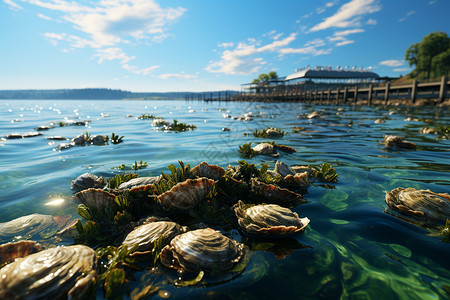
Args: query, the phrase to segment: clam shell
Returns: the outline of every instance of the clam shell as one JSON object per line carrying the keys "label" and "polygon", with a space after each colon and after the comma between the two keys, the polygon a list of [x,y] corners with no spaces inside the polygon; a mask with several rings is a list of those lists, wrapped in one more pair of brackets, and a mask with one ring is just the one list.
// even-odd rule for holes
{"label": "clam shell", "polygon": [[21,258],[33,253],[35,253],[42,250],[42,246],[34,241],[20,241],[12,243],[8,243],[0,245],[0,264],[13,261],[18,258]]}
{"label": "clam shell", "polygon": [[71,215],[63,216],[56,216],[37,214],[33,214],[20,217],[4,223],[0,223],[0,242],[7,242],[16,240],[20,240],[32,238],[38,240],[44,240],[55,236],[62,233],[62,230],[67,230],[74,224],[75,220],[71,220]]}
{"label": "clam shell", "polygon": [[287,189],[281,188],[275,185],[262,183],[257,180],[254,177],[251,182],[252,189],[254,193],[262,198],[262,200],[271,203],[288,203],[292,202],[303,203],[307,203],[308,201],[302,197],[302,195],[292,192]]}
{"label": "clam shell", "polygon": [[116,195],[112,194],[101,189],[90,188],[77,193],[76,195],[80,201],[88,207],[88,208],[97,210],[102,211],[106,208],[112,206],[115,201]]}
{"label": "clam shell", "polygon": [[283,180],[289,184],[294,184],[300,187],[306,187],[310,185],[308,172],[304,172],[302,173],[297,173],[294,175],[287,175]]}
{"label": "clam shell", "polygon": [[143,177],[133,178],[128,181],[124,182],[123,183],[119,185],[118,189],[121,190],[134,188],[140,186],[153,184],[160,179],[161,176],[156,176],[152,177]]}
{"label": "clam shell", "polygon": [[210,179],[217,180],[224,176],[225,172],[225,171],[222,167],[215,165],[210,165],[205,161],[203,161],[203,162],[193,168],[191,171],[195,174],[200,177],[205,177]]}
{"label": "clam shell", "polygon": [[273,145],[269,143],[261,143],[252,148],[257,154],[264,155],[270,155],[275,153],[275,150]]}
{"label": "clam shell", "polygon": [[63,246],[53,248],[33,254],[29,255],[3,267],[0,271],[0,299],[71,299],[74,294],[80,299],[89,288],[90,283],[94,281],[96,276],[95,270],[97,263],[97,259],[95,251],[87,246],[79,245],[65,247]]}
{"label": "clam shell", "polygon": [[207,196],[211,190],[214,184],[214,180],[209,179],[205,178],[200,178],[198,179],[189,179],[183,182],[179,183],[173,187],[168,191],[158,196],[158,200],[164,207],[168,209],[183,210],[187,210],[195,206]]}
{"label": "clam shell", "polygon": [[412,188],[403,188],[399,187],[390,192],[386,192],[386,196],[385,198],[386,202],[390,208],[406,216],[428,222],[435,223],[445,224],[446,219],[450,219],[450,195],[445,193],[440,194],[432,192],[429,190],[419,190]]}
{"label": "clam shell", "polygon": [[252,234],[273,235],[282,235],[301,231],[309,224],[310,220],[307,218],[299,218],[298,214],[286,208],[273,204],[264,204],[252,206],[245,209],[242,201],[239,201],[235,208],[235,213],[238,219],[238,222],[241,228],[248,233]]}
{"label": "clam shell", "polygon": [[210,228],[199,229],[181,234],[177,236],[161,251],[160,258],[163,265],[170,268],[181,269],[189,272],[201,270],[211,270],[217,268],[224,270],[228,270],[238,263],[245,253],[245,249],[244,245],[223,235],[219,232]]}
{"label": "clam shell", "polygon": [[416,144],[405,140],[404,141],[402,137],[399,136],[387,135],[383,137],[385,138],[384,139],[385,147],[388,149],[395,148],[414,149],[416,148]]}
{"label": "clam shell", "polygon": [[78,177],[73,181],[72,182],[72,188],[76,190],[80,191],[91,188],[103,188],[106,184],[103,178],[90,173],[84,173]]}
{"label": "clam shell", "polygon": [[274,171],[284,177],[285,177],[288,175],[295,175],[295,171],[290,167],[288,165],[281,161],[276,161]]}
{"label": "clam shell", "polygon": [[158,238],[162,237],[168,242],[175,236],[182,232],[181,226],[176,223],[167,221],[158,221],[143,225],[136,228],[128,234],[123,242],[123,245],[127,245],[129,248],[138,245],[138,247],[134,250],[140,252],[144,251],[148,251],[153,249],[153,244]]}

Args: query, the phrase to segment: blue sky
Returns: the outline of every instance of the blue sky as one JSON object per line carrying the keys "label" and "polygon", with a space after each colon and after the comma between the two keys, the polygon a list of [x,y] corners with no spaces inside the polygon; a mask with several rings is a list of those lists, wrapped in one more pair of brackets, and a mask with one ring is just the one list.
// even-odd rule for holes
{"label": "blue sky", "polygon": [[121,89],[138,92],[199,91],[232,89],[239,90],[242,83],[250,82],[260,74],[276,71],[280,77],[293,73],[295,68],[321,66],[369,68],[381,76],[396,76],[408,74],[411,70],[403,59],[406,49],[431,32],[443,31],[450,35],[450,0],[285,0],[281,1],[255,0],[189,0],[106,0],[102,1],[44,0],[0,0],[0,89],[47,89],[95,87]]}

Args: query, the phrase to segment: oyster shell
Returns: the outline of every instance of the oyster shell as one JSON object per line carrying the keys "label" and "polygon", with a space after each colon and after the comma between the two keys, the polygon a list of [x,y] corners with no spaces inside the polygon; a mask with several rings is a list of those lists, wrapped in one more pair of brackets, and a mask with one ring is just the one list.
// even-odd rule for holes
{"label": "oyster shell", "polygon": [[179,183],[174,186],[168,191],[158,196],[158,200],[164,207],[168,209],[183,210],[187,210],[195,206],[207,196],[211,190],[214,184],[214,180],[209,179],[205,178],[200,178],[198,179],[189,179],[183,182]]}
{"label": "oyster shell", "polygon": [[222,270],[229,270],[242,258],[245,252],[245,246],[242,244],[223,235],[219,232],[210,228],[199,229],[181,234],[172,239],[169,245],[164,247],[160,255],[161,263],[168,268],[181,269],[190,272],[201,270],[210,270],[218,268]]}
{"label": "oyster shell", "polygon": [[95,251],[87,246],[79,245],[73,246],[62,246],[50,249],[29,255],[3,267],[0,271],[0,299],[69,299],[73,298],[82,299],[83,295],[89,290],[90,284],[96,280],[96,274],[95,269],[97,265],[97,259]]}
{"label": "oyster shell", "polygon": [[251,186],[254,193],[262,198],[262,200],[271,203],[278,203],[282,204],[287,203],[287,204],[292,203],[302,204],[303,203],[307,203],[308,201],[302,197],[302,195],[295,193],[284,188],[281,188],[275,185],[262,183],[253,177],[251,181]]}
{"label": "oyster shell", "polygon": [[252,148],[257,154],[262,155],[272,155],[277,154],[273,145],[269,143],[261,143]]}
{"label": "oyster shell", "polygon": [[156,176],[152,177],[143,177],[133,178],[128,181],[121,183],[118,188],[120,190],[131,189],[140,186],[148,185],[153,184],[158,181],[161,177],[162,176]]}
{"label": "oyster shell", "polygon": [[70,215],[64,216],[56,216],[37,214],[37,213],[20,217],[4,223],[0,223],[0,242],[7,242],[26,239],[44,240],[61,234],[73,227],[77,220],[72,220]]}
{"label": "oyster shell", "polygon": [[116,195],[112,194],[101,189],[89,188],[89,189],[78,192],[76,195],[79,200],[89,208],[95,210],[102,211],[108,207],[111,207],[115,201]]}
{"label": "oyster shell", "polygon": [[80,135],[72,139],[72,142],[76,145],[85,145],[83,144],[87,141],[86,140],[84,135]]}
{"label": "oyster shell", "polygon": [[76,190],[80,191],[91,188],[103,188],[106,184],[103,178],[90,173],[84,173],[78,177],[73,181],[72,182],[72,188]]}
{"label": "oyster shell", "polygon": [[203,162],[193,168],[191,171],[195,174],[200,177],[204,177],[215,180],[218,180],[225,175],[225,171],[222,167],[215,165],[210,165],[205,161],[203,161]]}
{"label": "oyster shell", "polygon": [[129,248],[138,245],[134,252],[142,252],[149,251],[153,249],[153,244],[158,238],[162,237],[168,242],[175,236],[182,232],[182,227],[175,222],[165,221],[158,221],[143,225],[136,228],[128,234],[123,242],[123,245],[127,245]]}
{"label": "oyster shell", "polygon": [[388,135],[384,136],[384,138],[385,148],[389,149],[396,148],[413,149],[416,149],[416,144],[405,140],[404,141],[402,137],[399,136]]}
{"label": "oyster shell", "polygon": [[265,134],[266,134],[268,138],[278,138],[283,137],[283,135],[279,130],[275,130],[271,128],[267,129],[266,128]]}
{"label": "oyster shell", "polygon": [[308,172],[305,172],[301,173],[297,173],[293,175],[290,174],[285,177],[284,180],[286,183],[296,185],[300,187],[306,187],[310,185]]}
{"label": "oyster shell", "polygon": [[108,136],[98,135],[97,135],[90,137],[90,139],[86,142],[88,142],[94,145],[103,145],[108,142]]}
{"label": "oyster shell", "polygon": [[446,219],[450,219],[450,195],[445,193],[440,194],[432,192],[429,190],[419,190],[412,188],[400,188],[393,189],[391,192],[386,192],[386,196],[385,199],[388,206],[392,209],[406,216],[423,221],[433,223],[445,224]]}
{"label": "oyster shell", "polygon": [[0,264],[13,261],[18,258],[24,257],[30,254],[35,253],[42,250],[42,246],[34,241],[20,241],[12,243],[8,243],[0,245]]}
{"label": "oyster shell", "polygon": [[310,220],[307,218],[299,218],[298,214],[286,208],[273,204],[264,204],[247,207],[241,200],[235,206],[235,213],[238,219],[238,222],[241,228],[248,233],[252,234],[273,235],[282,235],[301,231],[309,224]]}
{"label": "oyster shell", "polygon": [[294,175],[296,174],[294,170],[282,161],[276,161],[274,171],[284,177],[285,177],[288,175]]}

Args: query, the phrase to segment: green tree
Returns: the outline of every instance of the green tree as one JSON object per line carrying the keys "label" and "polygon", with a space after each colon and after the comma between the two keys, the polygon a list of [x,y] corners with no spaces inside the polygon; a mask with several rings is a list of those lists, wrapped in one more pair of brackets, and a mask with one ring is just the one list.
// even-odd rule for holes
{"label": "green tree", "polygon": [[267,74],[265,73],[261,73],[257,78],[252,81],[252,83],[261,83],[269,81],[271,79],[275,79],[279,77],[275,71],[272,71]]}
{"label": "green tree", "polygon": [[432,63],[432,67],[435,73],[435,76],[449,76],[450,74],[450,49],[448,49],[448,50],[437,55],[433,58]]}
{"label": "green tree", "polygon": [[431,75],[439,76],[441,74],[446,74],[448,69],[446,55],[439,56],[450,49],[450,39],[446,33],[442,32],[433,32],[424,37],[420,43],[413,44],[406,50],[405,59],[409,64],[411,66],[416,65],[415,69],[411,74],[412,77],[420,77],[430,78]]}

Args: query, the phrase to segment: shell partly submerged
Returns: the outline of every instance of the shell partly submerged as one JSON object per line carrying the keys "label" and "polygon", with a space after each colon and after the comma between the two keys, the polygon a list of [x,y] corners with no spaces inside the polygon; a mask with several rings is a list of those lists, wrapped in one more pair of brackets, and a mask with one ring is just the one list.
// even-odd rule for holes
{"label": "shell partly submerged", "polygon": [[235,213],[238,219],[238,222],[241,228],[248,233],[252,234],[271,235],[282,235],[301,231],[309,224],[310,220],[307,218],[299,218],[298,214],[286,208],[273,204],[264,204],[251,206],[247,207],[241,200],[235,206]]}
{"label": "shell partly submerged", "polygon": [[76,194],[79,200],[89,208],[94,209],[101,211],[108,207],[111,207],[115,201],[116,196],[115,195],[100,189],[89,188],[89,189],[83,191]]}
{"label": "shell partly submerged", "polygon": [[118,188],[120,190],[131,189],[139,186],[143,186],[153,184],[161,178],[161,176],[155,176],[153,177],[143,177],[133,178],[128,181],[121,183]]}
{"label": "shell partly submerged", "polygon": [[63,233],[73,227],[77,220],[72,220],[70,215],[62,216],[56,216],[37,214],[31,214],[14,219],[4,223],[0,223],[0,242],[7,242],[28,239],[34,239],[39,241],[51,238]]}
{"label": "shell partly submerged", "polygon": [[78,177],[73,181],[72,182],[72,188],[76,190],[80,191],[91,188],[103,188],[106,184],[103,178],[90,173],[84,173]]}
{"label": "shell partly submerged", "polygon": [[204,177],[215,180],[218,180],[225,175],[225,171],[222,167],[215,165],[210,165],[205,161],[203,161],[203,162],[196,166],[190,171],[194,173],[194,174],[200,177]]}
{"label": "shell partly submerged", "polygon": [[429,190],[419,190],[412,188],[403,188],[399,187],[390,192],[386,192],[386,196],[385,198],[386,202],[390,208],[408,217],[431,223],[445,224],[446,219],[450,219],[450,195],[445,193],[440,194],[432,192]]}
{"label": "shell partly submerged", "polygon": [[284,180],[286,183],[295,185],[299,187],[307,187],[310,185],[308,172],[304,172],[302,173],[297,173],[294,175],[290,175],[290,174],[285,177]]}
{"label": "shell partly submerged", "polygon": [[3,267],[0,271],[0,299],[82,299],[83,295],[88,291],[90,286],[96,279],[96,274],[95,270],[97,263],[97,259],[95,251],[87,246],[79,245],[73,246],[62,246],[50,249],[29,255]]}
{"label": "shell partly submerged", "polygon": [[262,155],[275,155],[277,154],[273,145],[269,143],[261,143],[252,148],[257,154]]}
{"label": "shell partly submerged", "polygon": [[187,232],[177,236],[161,251],[160,258],[163,265],[170,268],[181,269],[190,272],[201,270],[208,270],[217,269],[225,271],[231,269],[243,256],[245,252],[245,246],[242,244],[223,235],[219,232],[210,228],[205,228]]}
{"label": "shell partly submerged", "polygon": [[24,257],[30,254],[38,252],[42,250],[42,246],[34,241],[29,241],[23,240],[25,241],[20,241],[12,243],[8,243],[0,245],[0,266],[2,263],[14,261],[15,259]]}
{"label": "shell partly submerged", "polygon": [[164,207],[168,209],[183,210],[187,210],[195,206],[207,196],[211,190],[214,184],[214,180],[209,179],[205,178],[200,178],[198,179],[189,179],[183,182],[179,183],[173,187],[168,191],[158,196],[158,200]]}
{"label": "shell partly submerged", "polygon": [[288,175],[294,175],[296,174],[294,170],[285,163],[281,161],[276,161],[274,171],[284,177],[285,177]]}
{"label": "shell partly submerged", "polygon": [[416,144],[405,140],[404,141],[402,137],[399,136],[387,135],[383,137],[385,138],[384,139],[385,147],[388,149],[396,148],[411,149],[416,149]]}
{"label": "shell partly submerged", "polygon": [[165,221],[159,221],[139,226],[129,233],[123,242],[123,245],[127,245],[129,248],[138,245],[134,252],[143,252],[152,250],[154,241],[161,237],[168,242],[175,236],[182,232],[182,227],[175,222]]}
{"label": "shell partly submerged", "polygon": [[284,204],[285,203],[289,204],[290,203],[297,203],[295,204],[307,203],[308,201],[301,196],[301,195],[280,187],[271,184],[267,184],[260,182],[254,178],[251,181],[252,189],[255,194],[261,197],[264,202]]}

